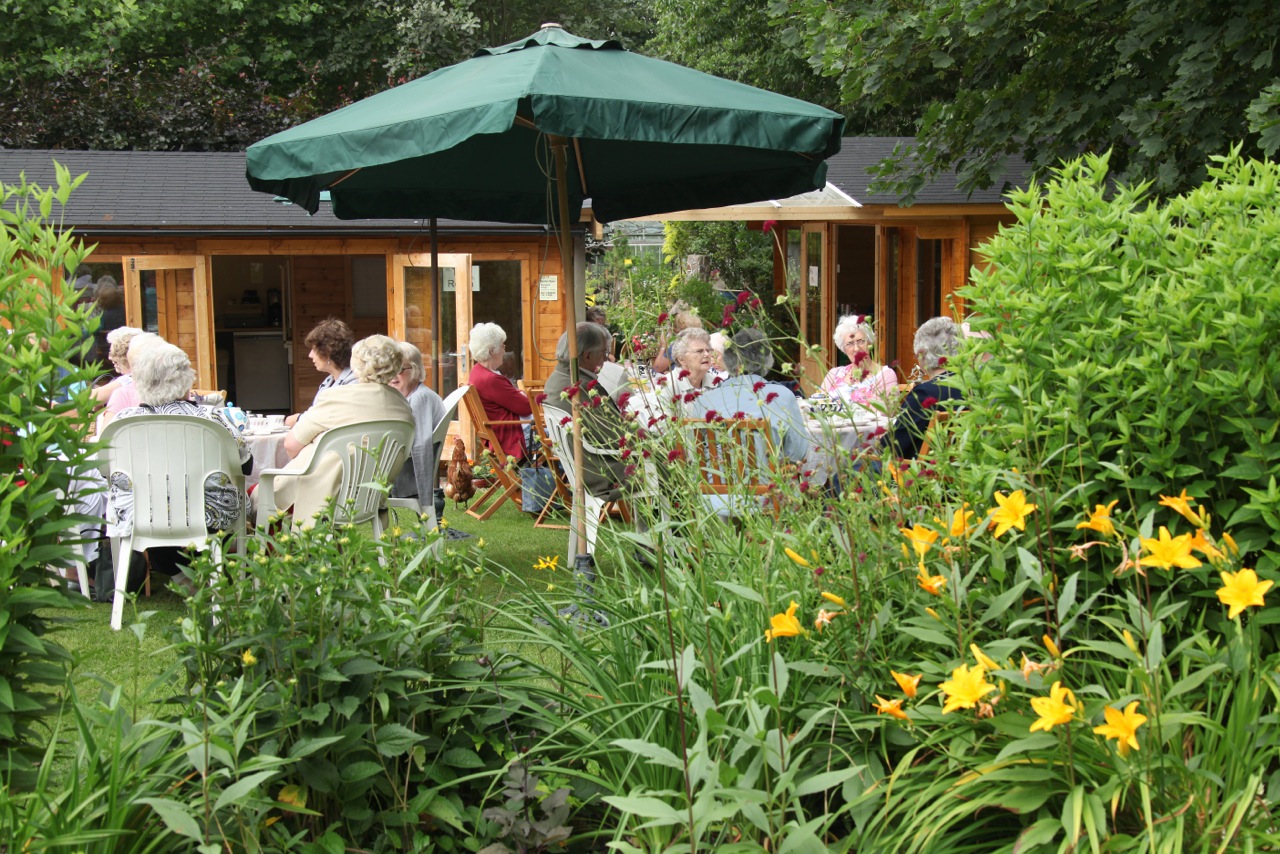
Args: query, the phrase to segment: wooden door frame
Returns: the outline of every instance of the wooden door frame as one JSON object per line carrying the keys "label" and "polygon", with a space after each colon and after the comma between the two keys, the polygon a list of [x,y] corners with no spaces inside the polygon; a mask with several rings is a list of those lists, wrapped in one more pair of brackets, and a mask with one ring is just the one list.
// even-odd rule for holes
{"label": "wooden door frame", "polygon": [[[128,255],[120,257],[124,275],[124,290],[127,324],[141,328],[143,318],[140,276],[141,271],[191,270],[192,278],[196,341],[195,386],[205,388],[216,388],[217,371],[214,336],[214,324],[208,256],[194,254],[176,255]],[[162,296],[157,293],[158,306]],[[169,294],[170,300],[176,295]]]}

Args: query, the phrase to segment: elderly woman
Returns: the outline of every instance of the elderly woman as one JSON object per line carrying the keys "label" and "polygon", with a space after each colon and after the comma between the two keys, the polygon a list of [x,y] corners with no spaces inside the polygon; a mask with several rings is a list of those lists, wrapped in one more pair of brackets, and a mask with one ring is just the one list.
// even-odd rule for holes
{"label": "elderly woman", "polygon": [[915,385],[905,398],[890,438],[893,451],[902,459],[914,459],[918,454],[920,446],[937,404],[948,401],[963,401],[962,392],[947,381],[952,375],[946,368],[947,361],[955,356],[959,343],[959,327],[950,317],[937,317],[927,321],[918,328],[914,340],[914,349],[918,365],[926,378]]}
{"label": "elderly woman", "polygon": [[[339,319],[330,317],[322,321],[308,333],[304,341],[309,350],[308,355],[317,371],[327,375],[320,385],[313,399],[313,407],[320,399],[330,389],[357,383],[357,378],[351,367],[351,360],[354,334],[348,325]],[[285,421],[286,426],[294,427],[301,414],[290,414]]]}
{"label": "elderly woman", "polygon": [[658,355],[654,357],[651,367],[656,372],[661,373],[670,371],[674,362],[672,348],[674,338],[687,329],[703,329],[703,323],[698,314],[683,303],[678,303],[672,309],[671,317],[672,327],[671,337],[664,336],[659,343]]}
{"label": "elderly woman", "polygon": [[[129,364],[139,402],[138,406],[125,409],[116,417],[121,420],[156,415],[186,415],[207,418],[221,425],[235,438],[243,471],[247,474],[252,470],[252,456],[235,427],[219,411],[190,402],[186,397],[196,377],[189,358],[180,348],[158,339],[138,352],[131,351]],[[231,529],[243,511],[244,497],[223,473],[214,473],[205,482],[205,524],[210,532]],[[133,518],[132,484],[124,473],[113,472],[109,474],[110,487],[107,515],[107,536],[122,536],[132,530]],[[147,551],[152,570],[175,577],[186,561],[182,550],[177,548],[153,548]],[[129,565],[140,569],[136,579],[131,573],[128,590],[136,590],[143,578],[141,568],[146,565],[139,555]]]}
{"label": "elderly woman", "polygon": [[[467,382],[475,388],[484,406],[489,422],[518,422],[532,417],[532,409],[528,398],[511,383],[500,371],[505,354],[506,333],[499,325],[491,323],[479,323],[471,329],[468,346],[473,363]],[[525,457],[526,435],[523,426],[518,423],[494,423],[492,429],[504,453],[517,462]]]}
{"label": "elderly woman", "polygon": [[440,397],[423,383],[425,372],[421,351],[410,342],[398,342],[403,361],[401,372],[389,384],[403,394],[412,411],[415,425],[415,436],[411,453],[393,486],[391,494],[395,497],[418,497],[427,501],[433,500],[438,478],[434,477],[436,473],[429,470],[432,457],[432,441],[435,428],[445,417],[444,405]]}
{"label": "elderly woman", "polygon": [[710,336],[705,330],[695,327],[686,329],[679,333],[672,342],[671,353],[674,364],[667,387],[673,396],[679,398],[694,390],[699,392],[723,381],[723,377],[714,367],[715,353],[711,345]]}
{"label": "elderly woman", "polygon": [[[315,454],[318,439],[333,428],[382,420],[414,422],[413,412],[402,393],[391,385],[403,370],[404,361],[402,351],[396,341],[384,335],[374,335],[357,342],[351,349],[350,366],[358,381],[354,384],[336,385],[316,400],[315,404],[302,414],[284,439],[283,446],[291,461],[285,466],[286,470],[300,473],[306,470]],[[292,507],[295,524],[307,524],[325,509],[326,502],[335,495],[341,482],[342,463],[335,455],[321,461],[311,473],[305,476],[279,476],[274,481],[276,510],[284,511]]]}
{"label": "elderly woman", "polygon": [[757,329],[749,328],[735,333],[726,349],[724,357],[730,377],[704,392],[687,407],[692,417],[706,417],[711,411],[722,417],[764,418],[769,421],[773,444],[789,460],[800,461],[810,452],[811,443],[797,399],[785,386],[762,379],[774,365],[773,353],[764,333]]}
{"label": "elderly woman", "polygon": [[139,394],[131,374],[131,365],[148,348],[165,342],[159,335],[138,330],[129,329],[126,333],[117,336],[111,346],[111,356],[114,367],[121,376],[117,381],[118,385],[108,396],[104,410],[99,417],[97,427],[99,431],[116,416],[127,409],[138,406],[140,402]]}
{"label": "elderly woman", "polygon": [[847,315],[839,319],[833,336],[835,344],[849,359],[849,364],[836,367],[828,372],[821,385],[822,391],[854,404],[884,409],[886,402],[892,400],[897,384],[897,376],[893,369],[876,362],[872,352],[877,338],[867,316]]}

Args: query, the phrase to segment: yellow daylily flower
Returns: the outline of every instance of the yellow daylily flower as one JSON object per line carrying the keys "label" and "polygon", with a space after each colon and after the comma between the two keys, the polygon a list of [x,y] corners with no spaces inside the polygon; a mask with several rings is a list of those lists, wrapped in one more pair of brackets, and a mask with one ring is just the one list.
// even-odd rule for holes
{"label": "yellow daylily flower", "polygon": [[1212,562],[1220,560],[1225,557],[1224,553],[1212,544],[1208,542],[1203,528],[1197,528],[1191,536],[1190,546],[1193,551],[1198,551]]}
{"label": "yellow daylily flower", "polygon": [[896,718],[903,720],[909,720],[908,715],[901,709],[902,700],[901,698],[890,701],[876,695],[877,702],[875,706],[877,714],[888,714]]}
{"label": "yellow daylily flower", "polygon": [[770,619],[772,629],[766,630],[766,640],[771,642],[775,637],[793,637],[801,634],[803,630],[799,621],[795,615],[799,604],[792,600],[786,612],[773,615]]}
{"label": "yellow daylily flower", "polygon": [[1120,756],[1126,756],[1130,749],[1137,750],[1139,746],[1136,736],[1137,730],[1148,718],[1136,712],[1139,702],[1135,700],[1126,707],[1123,712],[1108,706],[1103,710],[1107,723],[1093,728],[1093,733],[1117,740]]}
{"label": "yellow daylily flower", "polygon": [[824,609],[820,609],[815,620],[814,625],[817,631],[822,632],[825,626],[830,624],[833,618],[840,615],[840,612],[828,611]]}
{"label": "yellow daylily flower", "polygon": [[1252,606],[1261,607],[1265,605],[1264,598],[1265,592],[1273,586],[1273,582],[1269,580],[1259,580],[1254,569],[1242,569],[1237,573],[1224,572],[1220,573],[1224,585],[1216,593],[1222,603],[1229,606],[1228,619],[1234,619],[1247,608]]}
{"label": "yellow daylily flower", "polygon": [[1187,495],[1184,487],[1180,495],[1172,497],[1161,495],[1159,504],[1170,508],[1185,518],[1195,526],[1200,527],[1203,520],[1195,512],[1191,510],[1190,505],[1196,503],[1196,499]]}
{"label": "yellow daylily flower", "polygon": [[559,554],[549,557],[542,557],[535,563],[533,568],[537,570],[543,570],[556,571],[558,567]]}
{"label": "yellow daylily flower", "polygon": [[842,608],[846,608],[847,606],[846,602],[842,597],[830,592],[823,591],[821,594],[822,598]]}
{"label": "yellow daylily flower", "polygon": [[790,548],[784,548],[784,552],[793,562],[802,567],[809,568],[811,565],[808,560]]}
{"label": "yellow daylily flower", "polygon": [[259,661],[250,649],[245,649],[242,654],[241,659],[244,666],[249,667],[254,665]]}
{"label": "yellow daylily flower", "polygon": [[1047,731],[1056,725],[1065,725],[1072,721],[1078,708],[1073,692],[1062,686],[1060,681],[1055,681],[1050,690],[1050,696],[1033,698],[1030,702],[1033,709],[1039,717],[1030,726],[1031,733],[1040,730]]}
{"label": "yellow daylily flower", "polygon": [[953,512],[948,531],[950,538],[957,539],[967,537],[975,527],[972,523],[972,519],[976,516],[975,512],[967,509],[969,505],[967,502]]}
{"label": "yellow daylily flower", "polygon": [[922,558],[926,555],[939,536],[938,532],[917,523],[911,528],[900,528],[901,532],[912,545],[917,557]]}
{"label": "yellow daylily flower", "polygon": [[941,595],[943,586],[946,584],[946,578],[941,575],[935,575],[931,576],[926,573],[922,564],[916,579],[920,587],[924,590],[934,595]]}
{"label": "yellow daylily flower", "polygon": [[1118,502],[1118,498],[1105,505],[1097,504],[1088,521],[1076,525],[1076,530],[1085,529],[1097,531],[1105,537],[1111,537],[1116,533],[1111,516],[1111,512]]}
{"label": "yellow daylily flower", "polygon": [[922,678],[922,674],[918,674],[913,676],[906,674],[902,674],[891,670],[891,675],[907,698],[916,698],[918,691],[918,685]]}
{"label": "yellow daylily flower", "polygon": [[1023,490],[1016,490],[1007,497],[1001,492],[996,492],[994,497],[999,507],[990,511],[990,524],[995,527],[995,535],[998,539],[1011,528],[1015,527],[1022,531],[1026,531],[1026,518],[1037,509],[1037,505],[1027,503]]}
{"label": "yellow daylily flower", "polygon": [[970,648],[978,663],[988,670],[993,671],[1001,669],[999,664],[988,656],[980,649],[976,643],[971,643]]}
{"label": "yellow daylily flower", "polygon": [[1192,537],[1188,534],[1171,537],[1166,527],[1160,526],[1157,538],[1141,539],[1141,546],[1149,552],[1149,556],[1139,559],[1139,566],[1154,566],[1171,571],[1175,566],[1186,569],[1202,566],[1201,561],[1191,556]]}
{"label": "yellow daylily flower", "polygon": [[972,708],[987,694],[997,690],[997,686],[985,680],[986,670],[980,665],[971,668],[962,664],[953,671],[950,679],[941,683],[939,687],[947,698],[943,708],[943,715],[961,708]]}

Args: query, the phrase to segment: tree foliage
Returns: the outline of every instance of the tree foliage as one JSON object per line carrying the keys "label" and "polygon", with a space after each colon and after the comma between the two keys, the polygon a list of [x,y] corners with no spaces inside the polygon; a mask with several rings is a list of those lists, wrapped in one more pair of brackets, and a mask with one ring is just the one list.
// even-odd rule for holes
{"label": "tree foliage", "polygon": [[1280,29],[1280,6],[1269,0],[1211,3],[1194,0],[1070,0],[1049,4],[1034,0],[857,0],[773,0],[771,13],[788,16],[789,33],[803,44],[813,63],[838,81],[844,101],[877,112],[895,112],[914,120],[918,147],[912,156],[886,161],[885,176],[901,165],[909,167],[891,186],[908,196],[936,172],[957,165],[962,188],[990,187],[1006,154],[1019,153],[1038,169],[1089,151],[1111,150],[1112,177],[1122,181],[1151,180],[1157,193],[1179,193],[1204,181],[1206,162],[1234,142],[1243,142],[1245,155],[1274,154],[1279,146],[1280,54],[1275,51],[1275,35]]}

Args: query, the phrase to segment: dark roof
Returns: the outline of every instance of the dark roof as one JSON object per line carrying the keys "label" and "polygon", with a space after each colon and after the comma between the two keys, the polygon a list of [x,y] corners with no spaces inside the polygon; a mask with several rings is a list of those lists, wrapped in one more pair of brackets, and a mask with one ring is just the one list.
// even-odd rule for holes
{"label": "dark roof", "polygon": [[[46,186],[55,183],[54,160],[68,168],[73,177],[88,172],[86,179],[71,196],[61,220],[81,233],[137,232],[139,228],[160,228],[166,232],[262,234],[297,236],[319,233],[331,235],[400,232],[421,233],[427,227],[424,220],[338,220],[324,204],[314,217],[295,205],[274,201],[271,195],[251,190],[245,178],[245,153],[39,150],[0,150],[0,181],[13,185],[24,172],[28,182]],[[529,232],[544,235],[546,227],[497,223],[465,223],[441,219],[437,225],[442,233]]]}
{"label": "dark roof", "polygon": [[[869,194],[866,188],[874,179],[868,170],[892,154],[897,145],[914,143],[914,137],[844,137],[840,151],[828,160],[828,181],[862,204],[899,204],[897,195],[883,193]],[[943,172],[921,189],[916,195],[915,204],[978,204],[1003,203],[1005,192],[1018,187],[1025,187],[1029,183],[1030,167],[1020,158],[1012,156],[1005,158],[1004,174],[997,177],[992,187],[969,194],[957,188],[957,177],[954,171]]]}

